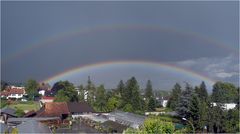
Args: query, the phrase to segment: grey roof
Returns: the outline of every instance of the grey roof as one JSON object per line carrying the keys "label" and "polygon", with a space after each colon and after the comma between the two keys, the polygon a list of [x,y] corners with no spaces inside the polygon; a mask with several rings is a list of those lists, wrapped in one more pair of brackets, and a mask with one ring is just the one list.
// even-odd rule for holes
{"label": "grey roof", "polygon": [[5,113],[13,116],[16,116],[15,111],[16,113],[16,110],[8,107],[5,107],[1,109],[1,111],[0,109],[1,113]]}
{"label": "grey roof", "polygon": [[0,123],[0,133],[4,133],[6,129],[7,131],[8,127],[6,124],[2,123]]}
{"label": "grey roof", "polygon": [[35,117],[31,118],[10,118],[9,117],[8,122],[22,122],[32,120],[41,121],[54,120],[61,119],[58,117]]}
{"label": "grey roof", "polygon": [[143,124],[144,120],[145,120],[146,116],[144,116],[132,113],[119,111],[120,110],[116,110],[116,111],[110,113],[110,116],[114,116],[116,120],[117,121],[122,123],[123,124],[133,126],[131,125],[136,124],[140,125]]}
{"label": "grey roof", "polygon": [[23,122],[19,125],[17,126],[19,133],[51,133],[50,129],[45,125],[33,119],[29,119],[28,121]]}

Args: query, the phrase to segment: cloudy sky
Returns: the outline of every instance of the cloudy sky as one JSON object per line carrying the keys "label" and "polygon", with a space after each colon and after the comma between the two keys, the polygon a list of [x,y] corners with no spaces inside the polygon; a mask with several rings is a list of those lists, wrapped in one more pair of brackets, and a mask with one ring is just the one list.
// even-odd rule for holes
{"label": "cloudy sky", "polygon": [[[179,68],[193,72],[198,75],[211,80],[216,81],[220,80],[230,82],[238,85],[239,71],[239,31],[239,12],[239,2],[166,2],[162,1],[148,2],[84,2],[77,1],[73,2],[15,2],[1,2],[1,76],[2,80],[14,82],[23,82],[30,78],[42,81],[73,68],[106,62],[131,61],[137,61],[166,64]],[[98,68],[94,67],[85,71],[76,72],[70,75],[60,77],[54,81],[67,79],[77,84],[81,83],[85,84],[87,80],[89,74],[97,85],[103,83],[107,88],[111,88],[115,87],[120,79],[126,80],[132,76],[136,76],[139,81],[141,86],[144,87],[146,80],[151,79],[155,89],[170,89],[175,82],[183,83],[185,81],[189,82],[194,85],[205,79],[201,79],[201,77],[195,77],[188,73],[179,72],[175,69],[165,69],[160,66],[158,68],[149,66],[145,64],[139,65],[125,64],[119,66],[115,65]]]}

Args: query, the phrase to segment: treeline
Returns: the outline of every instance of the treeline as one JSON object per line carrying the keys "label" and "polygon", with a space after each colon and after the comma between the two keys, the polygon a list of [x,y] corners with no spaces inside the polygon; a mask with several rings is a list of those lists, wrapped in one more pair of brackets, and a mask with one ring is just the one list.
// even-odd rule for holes
{"label": "treeline", "polygon": [[[187,84],[184,89],[177,83],[172,90],[171,96],[167,106],[172,109],[176,111],[181,117],[185,118],[193,124],[194,128],[197,132],[203,132],[226,133],[230,133],[239,132],[239,89],[232,84],[228,83],[220,82],[215,83],[213,86],[212,94],[208,95],[205,83],[203,81],[200,85],[194,88]],[[224,109],[224,103],[234,103],[238,105],[234,109],[228,110]],[[189,126],[189,132],[193,132],[191,126]]]}
{"label": "treeline", "polygon": [[[143,95],[140,94],[140,88],[138,83],[135,77],[131,78],[125,82],[121,80],[117,86],[116,89],[110,90],[107,91],[103,85],[96,87],[95,86],[89,78],[86,86],[80,85],[79,88],[80,93],[79,97],[79,101],[83,101],[87,99],[87,102],[93,106],[96,110],[100,112],[104,112],[111,111],[115,109],[120,109],[127,112],[133,112],[137,113],[142,114],[147,110],[154,110],[156,106],[156,103],[153,94],[152,84],[150,80],[148,80],[146,86],[145,90],[145,94]],[[84,93],[88,93],[87,98],[85,98]]]}

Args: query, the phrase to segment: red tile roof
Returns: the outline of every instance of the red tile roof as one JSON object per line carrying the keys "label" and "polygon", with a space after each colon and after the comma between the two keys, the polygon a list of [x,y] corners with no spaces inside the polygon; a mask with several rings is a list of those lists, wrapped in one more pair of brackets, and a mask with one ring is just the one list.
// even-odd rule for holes
{"label": "red tile roof", "polygon": [[24,94],[25,92],[25,90],[24,89],[10,88],[6,90],[5,90],[0,93],[2,97],[3,94],[3,96],[7,96],[11,94]]}
{"label": "red tile roof", "polygon": [[68,108],[67,103],[63,102],[47,102],[37,113],[37,117],[57,117],[61,116],[60,117],[64,114],[69,114],[69,112]]}
{"label": "red tile roof", "polygon": [[36,117],[60,117],[64,114],[76,113],[93,112],[94,112],[93,108],[85,102],[53,102],[46,102],[44,106],[38,111]]}
{"label": "red tile roof", "polygon": [[42,99],[49,100],[54,100],[56,98],[49,96],[42,96],[41,100]]}

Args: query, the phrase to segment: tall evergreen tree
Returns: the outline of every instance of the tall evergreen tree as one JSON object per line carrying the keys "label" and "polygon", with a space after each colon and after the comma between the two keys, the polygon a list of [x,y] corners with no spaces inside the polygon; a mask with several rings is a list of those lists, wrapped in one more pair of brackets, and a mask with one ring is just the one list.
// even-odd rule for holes
{"label": "tall evergreen tree", "polygon": [[90,76],[88,76],[88,79],[86,89],[88,93],[87,94],[87,101],[89,104],[93,104],[95,100],[95,91],[96,89],[90,78]]}
{"label": "tall evergreen tree", "polygon": [[149,100],[152,96],[153,98],[153,93],[152,84],[150,80],[148,80],[146,86],[145,91],[145,95],[146,99],[148,99]]}
{"label": "tall evergreen tree", "polygon": [[125,86],[123,80],[120,80],[120,81],[117,87],[117,91],[121,94],[119,95],[122,96],[125,94],[123,93],[124,91]]}
{"label": "tall evergreen tree", "polygon": [[151,111],[155,111],[156,105],[155,99],[152,97],[149,99],[148,108],[148,110]]}
{"label": "tall evergreen tree", "polygon": [[195,87],[195,91],[198,96],[199,97],[201,101],[205,101],[206,102],[208,98],[208,95],[205,83],[203,82],[202,82],[199,87]]}
{"label": "tall evergreen tree", "polygon": [[182,92],[180,97],[179,102],[177,105],[176,110],[178,114],[182,117],[188,118],[188,120],[191,115],[190,108],[189,109],[193,93],[193,90],[191,86],[187,83],[186,84],[186,89]]}
{"label": "tall evergreen tree", "polygon": [[175,110],[179,102],[179,101],[181,94],[182,90],[181,92],[181,87],[177,82],[174,86],[173,90],[172,88],[172,94],[171,92],[170,98],[168,102],[167,106],[172,109]]}
{"label": "tall evergreen tree", "polygon": [[201,109],[200,105],[200,101],[197,95],[195,94],[193,94],[193,95],[190,102],[189,109],[190,114],[190,118],[194,121],[193,124],[195,128],[195,130],[201,129],[200,128],[200,122],[201,124],[200,113],[201,112],[200,109]]}
{"label": "tall evergreen tree", "polygon": [[79,87],[79,92],[78,97],[79,101],[85,101],[85,97],[84,99],[85,95],[85,90],[83,85],[81,84]]}
{"label": "tall evergreen tree", "polygon": [[104,112],[108,111],[107,110],[106,104],[107,104],[106,96],[106,92],[104,86],[105,85],[101,85],[97,88],[96,95],[96,101],[94,103],[96,107],[97,111]]}
{"label": "tall evergreen tree", "polygon": [[139,90],[139,86],[137,80],[136,81],[135,77],[133,77],[127,81],[126,88],[127,92],[125,93],[129,93],[127,95],[128,99],[127,97],[127,102],[132,105],[133,109],[137,110],[141,110],[142,107],[140,94]]}

